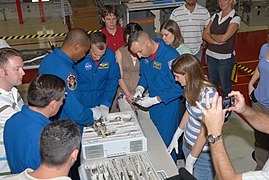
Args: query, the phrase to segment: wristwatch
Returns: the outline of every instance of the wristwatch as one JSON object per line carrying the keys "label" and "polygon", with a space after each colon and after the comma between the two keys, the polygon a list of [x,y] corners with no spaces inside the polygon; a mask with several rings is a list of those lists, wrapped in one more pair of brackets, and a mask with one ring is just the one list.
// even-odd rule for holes
{"label": "wristwatch", "polygon": [[214,144],[214,143],[222,138],[222,135],[216,135],[218,136],[214,135],[210,134],[209,136],[208,134],[207,140],[208,138],[208,142]]}

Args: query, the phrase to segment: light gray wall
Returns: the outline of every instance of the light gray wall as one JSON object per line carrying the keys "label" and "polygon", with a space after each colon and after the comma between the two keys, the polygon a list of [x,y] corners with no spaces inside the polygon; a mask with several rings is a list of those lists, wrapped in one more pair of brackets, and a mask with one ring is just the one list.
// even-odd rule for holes
{"label": "light gray wall", "polygon": [[[40,16],[39,6],[38,3],[25,2],[21,2],[21,6],[23,15],[23,19],[35,18],[39,18]],[[43,6],[45,17],[45,18],[54,17],[61,17],[61,10],[60,3],[44,2],[43,1]],[[8,20],[13,19],[18,19],[18,15],[17,10],[16,3],[0,3],[0,9],[5,8],[6,19]],[[2,20],[4,19],[2,13],[0,13],[0,20]]]}

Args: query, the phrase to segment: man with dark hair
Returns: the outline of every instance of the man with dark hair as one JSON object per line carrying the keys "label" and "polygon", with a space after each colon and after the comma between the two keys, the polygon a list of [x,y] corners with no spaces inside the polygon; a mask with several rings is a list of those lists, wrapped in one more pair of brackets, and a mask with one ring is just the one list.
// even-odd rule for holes
{"label": "man with dark hair", "polygon": [[210,16],[209,12],[206,8],[202,6],[197,3],[197,0],[183,0],[186,2],[182,5],[172,11],[170,18],[170,19],[175,21],[178,25],[181,31],[182,35],[184,39],[184,44],[186,44],[192,50],[193,54],[194,55],[195,55],[201,62],[203,49],[205,49],[206,42],[205,41],[204,42],[202,37],[204,29],[206,28],[210,20]]}
{"label": "man with dark hair", "polygon": [[0,178],[5,175],[10,173],[10,169],[8,163],[6,159],[6,154],[4,146],[3,138],[3,134],[4,128],[6,122],[12,115],[21,110],[23,104],[23,100],[17,90],[16,85],[20,85],[22,83],[22,79],[25,74],[23,70],[23,63],[22,56],[20,52],[14,49],[10,48],[1,48],[0,51]]}
{"label": "man with dark hair", "polygon": [[80,146],[80,131],[78,125],[74,122],[70,120],[57,120],[45,126],[41,134],[39,143],[40,147],[40,151],[42,162],[36,171],[31,170],[33,169],[28,168],[20,174],[16,175],[12,175],[4,179],[9,180],[18,180],[16,179],[25,180],[39,179],[56,180],[71,180],[71,178],[67,177],[70,168],[74,163],[76,161]]}
{"label": "man with dark hair", "polygon": [[65,98],[65,82],[61,79],[53,75],[44,74],[38,76],[30,83],[27,95],[29,106],[25,105],[23,106],[21,111],[15,114],[6,122],[4,132],[4,143],[7,155],[7,159],[11,169],[12,173],[19,173],[23,171],[27,168],[37,169],[41,162],[40,152],[38,143],[42,129],[51,122],[49,118],[53,116],[57,113],[63,102]]}
{"label": "man with dark hair", "polygon": [[[150,117],[158,130],[166,146],[168,147],[176,130],[180,120],[179,117],[180,100],[179,98],[182,94],[183,91],[180,85],[176,83],[175,79],[168,65],[168,62],[173,60],[179,56],[178,52],[172,47],[165,44],[163,40],[158,38],[152,40],[147,33],[143,31],[139,31],[130,35],[128,41],[128,48],[141,59],[140,62],[140,78],[135,93],[134,98],[140,97],[141,99],[137,101],[136,100],[137,104],[143,107],[149,108]],[[142,97],[143,93],[147,88],[149,91],[149,97]],[[174,151],[172,155],[175,161],[176,155]]]}
{"label": "man with dark hair", "polygon": [[117,89],[118,84],[118,80],[120,77],[120,72],[118,64],[115,57],[115,53],[107,47],[106,36],[101,32],[94,32],[90,34],[91,46],[89,52],[83,60],[77,64],[76,68],[78,73],[78,83],[80,84],[83,103],[84,107],[91,107],[100,106],[101,113],[103,118],[105,119],[109,112],[109,108],[110,108]]}
{"label": "man with dark hair", "polygon": [[119,19],[119,14],[117,8],[117,6],[109,5],[105,5],[102,10],[103,10],[102,16],[102,20],[105,24],[105,26],[102,30],[102,32],[106,35],[108,44],[108,48],[115,52],[118,48],[124,45],[124,37],[123,39],[124,28],[117,25],[117,23]]}
{"label": "man with dark hair", "polygon": [[85,31],[79,28],[75,28],[69,31],[64,41],[63,46],[59,49],[55,48],[53,52],[46,56],[42,61],[40,65],[38,73],[41,74],[51,74],[55,75],[59,77],[66,82],[66,86],[67,96],[65,102],[60,110],[58,115],[58,119],[70,119],[76,122],[80,127],[82,133],[83,126],[92,124],[94,119],[99,119],[101,115],[100,109],[96,108],[90,108],[82,105],[82,98],[80,92],[80,85],[77,80],[77,72],[75,69],[75,64],[81,59],[85,56],[89,49],[90,45],[90,41]]}

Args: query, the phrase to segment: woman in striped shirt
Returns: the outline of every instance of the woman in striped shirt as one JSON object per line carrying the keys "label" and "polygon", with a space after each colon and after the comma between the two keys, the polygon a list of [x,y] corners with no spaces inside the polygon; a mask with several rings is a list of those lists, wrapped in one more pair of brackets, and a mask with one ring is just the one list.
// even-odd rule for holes
{"label": "woman in striped shirt", "polygon": [[176,80],[185,88],[186,104],[187,109],[175,134],[167,151],[170,152],[175,148],[177,152],[178,144],[178,139],[184,131],[183,143],[182,147],[186,160],[186,164],[185,168],[199,180],[204,179],[209,180],[214,179],[215,173],[214,168],[212,163],[210,151],[206,136],[206,128],[204,122],[202,121],[203,117],[202,113],[198,106],[194,102],[199,101],[204,108],[206,105],[206,94],[209,94],[210,99],[211,103],[216,90],[213,84],[209,81],[202,68],[199,61],[195,56],[188,54],[183,54],[175,60],[172,64],[172,70]]}

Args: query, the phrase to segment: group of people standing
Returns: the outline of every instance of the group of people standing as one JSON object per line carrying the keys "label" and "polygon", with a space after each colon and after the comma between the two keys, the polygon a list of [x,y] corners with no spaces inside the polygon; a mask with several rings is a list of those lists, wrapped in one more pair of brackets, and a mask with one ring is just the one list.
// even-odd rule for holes
{"label": "group of people standing", "polygon": [[[5,146],[12,173],[20,173],[27,168],[37,169],[41,163],[38,142],[43,127],[50,123],[49,118],[58,119],[70,119],[79,125],[81,134],[84,126],[93,124],[93,120],[105,119],[109,112],[116,111],[118,105],[121,111],[134,110],[145,108],[149,110],[150,117],[156,127],[173,158],[176,162],[176,152],[182,148],[186,161],[186,169],[198,179],[214,179],[215,172],[211,158],[210,145],[207,140],[207,128],[203,122],[204,117],[201,109],[212,103],[214,95],[219,89],[220,81],[223,96],[227,96],[232,89],[230,77],[235,61],[235,55],[234,46],[236,33],[240,24],[240,18],[233,8],[235,0],[219,0],[219,4],[222,11],[210,17],[208,10],[196,3],[196,0],[185,0],[184,4],[173,11],[169,20],[165,21],[161,27],[162,38],[151,38],[138,23],[128,23],[124,29],[117,25],[118,15],[116,8],[112,6],[104,6],[102,18],[106,26],[99,32],[93,32],[88,36],[84,30],[76,28],[69,31],[61,48],[57,48],[42,60],[38,73],[40,74],[30,85],[28,93],[28,106],[22,104],[14,86],[20,84],[23,75],[21,55],[13,54],[5,58],[20,57],[16,70],[16,76],[20,82],[8,82],[9,86],[5,91],[15,94],[10,97],[16,106],[8,107],[15,109],[5,120],[1,125],[9,119],[5,126],[4,135]],[[22,137],[35,137],[32,142],[19,144],[25,151],[19,153],[28,159],[14,162],[12,155],[17,153],[16,141]],[[17,128],[22,125],[16,119],[26,119],[30,122],[22,126],[32,129],[31,121],[37,121],[35,132],[28,133],[27,128]],[[202,53],[207,46],[206,57],[208,68],[208,76],[206,76],[200,64]],[[77,168],[80,162],[78,157],[69,174],[72,179],[78,179]],[[178,142],[179,138],[184,132],[182,146]],[[27,151],[31,144],[35,147],[34,151]],[[0,59],[2,51],[12,51],[8,48],[0,51]],[[7,78],[3,69],[3,78]],[[51,79],[49,84],[45,79]],[[54,92],[45,91],[50,89]],[[196,102],[200,103],[198,108]],[[41,101],[45,104],[37,103]],[[11,134],[15,131],[19,133]]]}
{"label": "group of people standing", "polygon": [[[195,0],[186,0],[184,5],[174,10],[171,15],[170,20],[165,21],[161,27],[162,39],[157,38],[151,39],[147,33],[138,25],[134,23],[128,24],[124,32],[125,46],[116,51],[117,59],[120,65],[121,77],[119,81],[120,89],[118,93],[119,97],[119,103],[124,98],[127,107],[135,109],[141,107],[148,108],[151,119],[158,130],[172,157],[176,160],[174,148],[177,152],[178,144],[178,139],[184,131],[183,146],[182,146],[186,161],[186,169],[190,172],[198,179],[214,179],[215,173],[211,158],[209,144],[206,137],[206,128],[202,121],[202,111],[196,106],[195,102],[199,101],[204,108],[206,104],[206,95],[209,94],[209,101],[212,102],[215,92],[219,91],[219,82],[221,82],[222,92],[223,96],[227,96],[232,89],[230,77],[235,61],[235,57],[234,46],[236,33],[239,28],[240,22],[240,18],[232,7],[236,4],[234,0],[219,1],[221,12],[217,13],[211,17],[207,9],[197,4]],[[200,63],[203,51],[207,46],[206,57],[209,68],[208,78],[204,73]],[[186,98],[186,111],[180,113],[180,106],[185,106],[185,104],[179,103],[183,95]],[[141,98],[133,104],[133,98],[137,99],[137,97]],[[139,58],[140,71],[137,64]]]}

